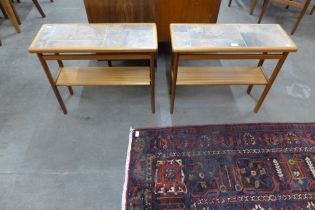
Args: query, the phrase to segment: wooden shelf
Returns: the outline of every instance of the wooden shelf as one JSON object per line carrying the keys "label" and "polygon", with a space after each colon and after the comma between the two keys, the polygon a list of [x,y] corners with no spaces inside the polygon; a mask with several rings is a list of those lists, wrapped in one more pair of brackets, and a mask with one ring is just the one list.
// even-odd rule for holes
{"label": "wooden shelf", "polygon": [[70,67],[65,68],[60,68],[59,74],[56,79],[56,86],[100,86],[111,85],[115,86],[126,85],[150,85],[150,71],[149,67],[86,67],[82,68],[78,67]]}
{"label": "wooden shelf", "polygon": [[177,85],[251,85],[249,84],[256,85],[263,85],[267,84],[268,80],[264,72],[262,67],[179,67],[178,70]]}

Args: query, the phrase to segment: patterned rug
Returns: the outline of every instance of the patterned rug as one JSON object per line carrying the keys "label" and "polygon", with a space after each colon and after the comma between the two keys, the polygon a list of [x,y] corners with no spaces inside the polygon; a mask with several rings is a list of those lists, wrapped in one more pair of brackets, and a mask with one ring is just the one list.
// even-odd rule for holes
{"label": "patterned rug", "polygon": [[127,160],[125,185],[122,208],[130,210],[165,210],[185,209],[198,210],[248,210],[290,210],[315,210],[315,124],[244,124],[240,125],[219,125],[146,129],[131,130],[131,139]]}

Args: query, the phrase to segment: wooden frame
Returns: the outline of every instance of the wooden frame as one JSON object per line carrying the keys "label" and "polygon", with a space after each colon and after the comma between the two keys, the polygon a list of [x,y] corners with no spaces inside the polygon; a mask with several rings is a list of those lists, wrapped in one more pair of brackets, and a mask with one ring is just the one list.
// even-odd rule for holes
{"label": "wooden frame", "polygon": [[[174,108],[176,89],[176,85],[249,85],[247,92],[249,95],[254,85],[265,85],[264,90],[257,103],[253,111],[257,113],[261,107],[285,61],[289,52],[268,54],[266,51],[261,54],[222,54],[218,53],[214,54],[196,54],[198,53],[191,54],[173,53],[172,60],[172,67],[170,73],[170,83],[171,107],[170,112],[174,114]],[[225,73],[223,67],[217,71],[218,67],[210,67],[206,69],[199,68],[199,72],[197,67],[192,67],[195,69],[187,75],[181,72],[186,70],[178,66],[179,60],[218,60],[217,59],[221,60],[228,59],[259,59],[258,67],[260,68],[247,67],[225,68]],[[263,64],[266,59],[277,59],[279,60],[271,76],[268,78],[264,72],[263,68]],[[178,74],[182,74],[180,78]],[[197,72],[198,75],[194,77]]]}
{"label": "wooden frame", "polygon": [[[155,67],[157,55],[157,33],[155,24],[150,24],[153,37],[149,37],[150,46],[145,48],[129,47],[124,48],[120,47],[116,48],[109,45],[105,46],[101,45],[89,45],[77,48],[71,46],[61,47],[53,47],[49,46],[45,48],[42,46],[38,47],[36,44],[40,38],[41,34],[47,25],[43,25],[35,37],[29,48],[29,53],[36,53],[62,110],[64,114],[67,114],[67,110],[58,89],[59,86],[67,86],[71,96],[73,92],[72,86],[119,86],[123,85],[142,86],[150,86],[151,98],[151,109],[152,113],[155,113]],[[107,60],[111,61],[118,60],[148,60],[149,62],[148,67],[111,67],[110,62],[108,67],[65,67],[63,63],[64,60]],[[57,61],[59,68],[58,73],[54,76],[53,76],[47,63],[47,61]],[[74,24],[77,26],[86,25],[90,26],[95,25],[103,25],[101,24]],[[128,26],[135,25],[142,25],[130,23],[131,24],[123,24]],[[114,24],[102,24],[105,25],[116,25]],[[66,24],[56,24],[59,25],[68,25]]]}
{"label": "wooden frame", "polygon": [[[254,109],[255,114],[259,111],[282,67],[290,51],[291,52],[296,52],[298,48],[286,32],[278,25],[279,33],[285,37],[287,42],[285,46],[241,47],[211,47],[199,48],[188,46],[190,47],[180,47],[175,44],[176,40],[173,29],[171,24],[172,50],[172,56],[169,80],[170,108],[170,113],[174,114],[174,109],[176,90],[176,85],[248,85],[247,93],[250,94],[255,84],[256,85],[265,86],[265,87]],[[220,67],[206,66],[202,67],[198,66],[180,67],[179,64],[180,60],[244,60],[259,60],[257,67]],[[273,60],[279,60],[273,71],[269,78],[266,73],[265,75],[263,65],[266,59]],[[188,24],[192,26],[198,26],[198,24]],[[178,26],[186,24],[173,24]]]}
{"label": "wooden frame", "polygon": [[[59,53],[53,54],[49,54],[37,53],[37,55],[60,106],[64,114],[68,113],[57,86],[67,86],[70,94],[73,95],[73,91],[72,86],[110,86],[133,85],[149,85],[151,88],[151,107],[152,113],[155,113],[155,65],[156,53],[141,54],[137,53],[125,53],[105,54],[107,53],[99,54],[63,54]],[[88,67],[84,68],[76,67],[64,67],[62,60],[109,60],[149,60],[150,62],[149,67]],[[53,76],[47,63],[50,60],[54,60],[58,62],[59,70],[56,76]],[[86,72],[87,69],[89,73]]]}

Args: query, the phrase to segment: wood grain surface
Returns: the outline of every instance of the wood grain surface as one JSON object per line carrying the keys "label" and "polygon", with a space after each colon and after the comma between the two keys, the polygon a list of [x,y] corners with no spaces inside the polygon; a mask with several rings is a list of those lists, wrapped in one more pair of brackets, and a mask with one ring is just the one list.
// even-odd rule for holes
{"label": "wood grain surface", "polygon": [[85,5],[88,18],[89,22],[92,23],[123,22],[155,22],[157,18],[156,15],[156,0],[84,0]]}

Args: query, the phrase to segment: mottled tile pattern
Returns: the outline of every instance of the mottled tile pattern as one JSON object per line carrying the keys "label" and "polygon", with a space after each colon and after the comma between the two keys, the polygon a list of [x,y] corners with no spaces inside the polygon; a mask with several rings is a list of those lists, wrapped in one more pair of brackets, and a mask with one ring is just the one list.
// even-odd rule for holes
{"label": "mottled tile pattern", "polygon": [[175,24],[171,26],[172,28],[172,32],[173,50],[191,50],[191,48],[209,49],[210,51],[214,48],[223,50],[237,48],[241,47],[245,49],[247,48],[270,49],[281,48],[294,50],[296,47],[292,41],[279,25],[275,24]]}
{"label": "mottled tile pattern", "polygon": [[62,50],[73,49],[73,51],[80,50],[84,50],[88,51],[90,49],[102,51],[111,50],[142,50],[153,50],[157,49],[156,30],[155,24],[78,24],[45,24],[43,27],[38,36],[30,48],[30,51],[35,50],[39,50],[48,51],[44,49]]}

